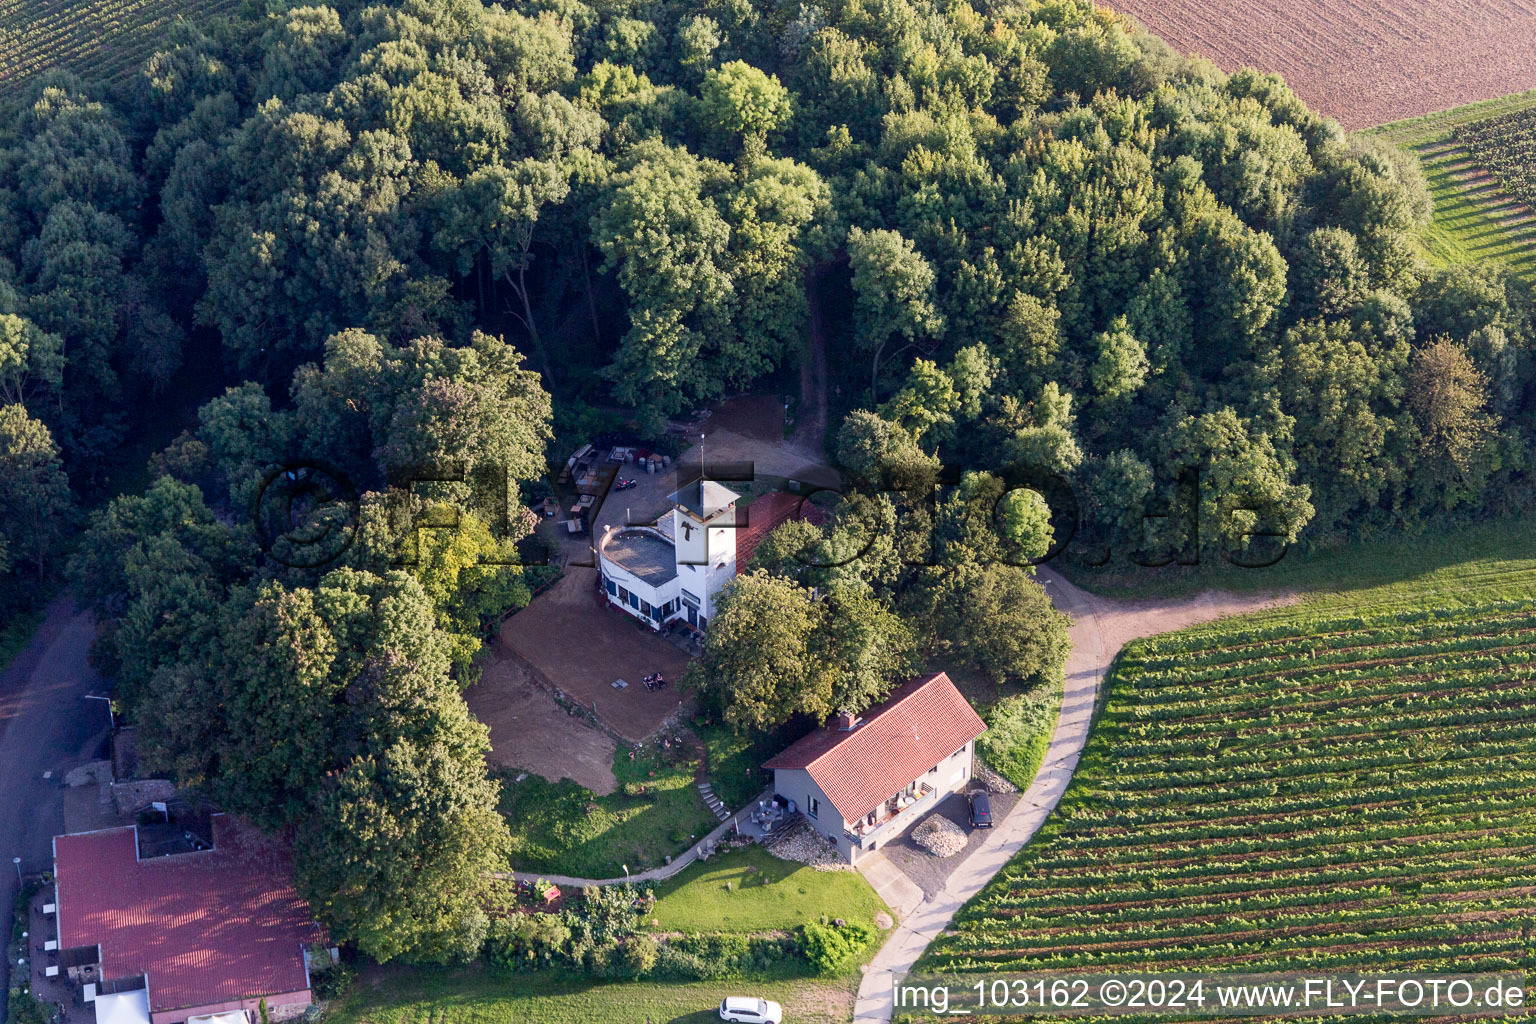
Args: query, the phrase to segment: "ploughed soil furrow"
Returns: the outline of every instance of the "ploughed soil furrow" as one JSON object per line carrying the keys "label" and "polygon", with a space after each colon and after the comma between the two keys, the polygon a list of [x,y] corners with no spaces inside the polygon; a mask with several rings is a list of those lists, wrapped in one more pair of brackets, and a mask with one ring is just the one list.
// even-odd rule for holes
{"label": "ploughed soil furrow", "polygon": [[1530,59],[1529,40],[1536,35],[1536,4],[1523,0],[1293,0],[1279,8],[1268,0],[1110,0],[1110,5],[1132,15],[1180,51],[1200,53],[1230,72],[1246,66],[1279,73],[1307,103],[1352,130],[1427,114],[1536,87],[1536,62]]}

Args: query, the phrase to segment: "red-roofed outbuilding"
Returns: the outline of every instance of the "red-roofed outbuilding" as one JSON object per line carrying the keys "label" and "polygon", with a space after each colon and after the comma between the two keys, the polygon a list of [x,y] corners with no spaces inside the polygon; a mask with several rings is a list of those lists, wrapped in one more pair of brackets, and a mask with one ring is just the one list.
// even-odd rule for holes
{"label": "red-roofed outbuilding", "polygon": [[770,532],[793,519],[802,518],[819,526],[824,525],[826,517],[822,509],[804,498],[787,492],[773,491],[764,494],[752,501],[745,509],[744,523],[738,525],[736,540],[736,572],[743,572],[759,544]]}
{"label": "red-roofed outbuilding", "polygon": [[139,832],[134,825],[54,838],[57,927],[61,962],[67,962],[71,976],[105,994],[129,979],[142,977],[152,1024],[174,1024],[195,1016],[256,1010],[263,998],[273,1021],[297,1016],[312,1003],[306,949],[323,944],[325,936],[292,885],[290,862],[283,845],[225,815],[213,816],[213,849],[140,859]]}
{"label": "red-roofed outbuilding", "polygon": [[797,808],[853,862],[863,853],[883,846],[952,793],[962,789],[973,774],[974,742],[987,728],[946,674],[941,672],[908,681],[862,718],[843,718],[806,736],[764,763],[775,775],[775,793],[796,802]]}

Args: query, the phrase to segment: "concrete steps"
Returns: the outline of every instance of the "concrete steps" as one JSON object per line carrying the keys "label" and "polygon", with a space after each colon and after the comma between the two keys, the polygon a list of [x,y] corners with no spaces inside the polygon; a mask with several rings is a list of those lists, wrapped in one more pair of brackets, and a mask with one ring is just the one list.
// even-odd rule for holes
{"label": "concrete steps", "polygon": [[704,802],[720,821],[726,821],[733,815],[713,792],[710,784],[706,782],[697,783],[697,787]]}

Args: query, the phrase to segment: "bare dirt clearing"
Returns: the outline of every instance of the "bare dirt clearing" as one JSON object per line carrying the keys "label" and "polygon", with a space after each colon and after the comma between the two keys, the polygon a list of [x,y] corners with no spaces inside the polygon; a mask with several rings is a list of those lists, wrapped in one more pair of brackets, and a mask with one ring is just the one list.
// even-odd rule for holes
{"label": "bare dirt clearing", "polygon": [[465,700],[475,716],[489,727],[492,749],[489,760],[502,766],[530,771],[553,782],[565,777],[601,796],[617,788],[612,766],[617,741],[603,731],[566,711],[548,692],[533,683],[529,670],[499,644],[488,645],[481,681],[465,692]]}
{"label": "bare dirt clearing", "polygon": [[[650,736],[682,702],[677,683],[690,663],[687,654],[650,632],[625,613],[607,606],[598,594],[596,569],[570,568],[560,581],[503,624],[499,639],[569,697],[590,709],[596,702],[596,715],[624,738],[636,742]],[[660,671],[670,682],[666,688],[652,692],[641,685],[644,676]],[[622,678],[628,686],[618,691],[610,684]]]}
{"label": "bare dirt clearing", "polygon": [[1521,0],[1261,0],[1110,0],[1109,6],[1132,15],[1179,50],[1205,56],[1229,72],[1245,65],[1280,73],[1305,101],[1349,129],[1358,129],[1536,87],[1536,61],[1531,60],[1531,40],[1536,32],[1536,1]]}

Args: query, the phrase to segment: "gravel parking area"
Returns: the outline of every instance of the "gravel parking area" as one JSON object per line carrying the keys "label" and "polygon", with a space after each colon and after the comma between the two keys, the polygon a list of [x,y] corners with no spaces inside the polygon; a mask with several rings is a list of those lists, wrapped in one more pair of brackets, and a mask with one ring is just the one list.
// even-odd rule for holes
{"label": "gravel parking area", "polygon": [[[948,877],[985,838],[989,830],[970,828],[968,821],[968,804],[964,794],[954,794],[941,803],[932,813],[942,814],[958,824],[968,832],[969,839],[964,849],[951,857],[943,858],[937,857],[917,845],[911,838],[911,830],[881,849],[886,859],[899,869],[930,898],[941,891]],[[991,795],[994,820],[1002,822],[1019,798],[1017,793]]]}

